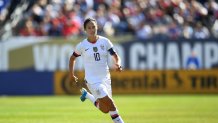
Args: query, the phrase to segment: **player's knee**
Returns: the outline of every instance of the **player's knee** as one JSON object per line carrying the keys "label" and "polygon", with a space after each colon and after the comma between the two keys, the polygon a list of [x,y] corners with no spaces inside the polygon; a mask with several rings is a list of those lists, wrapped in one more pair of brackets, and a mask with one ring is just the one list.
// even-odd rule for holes
{"label": "player's knee", "polygon": [[100,101],[99,105],[99,109],[104,113],[109,113],[107,112],[112,111],[116,110],[116,108],[112,100],[112,99],[107,96],[106,97],[99,99],[99,103]]}
{"label": "player's knee", "polygon": [[109,110],[111,111],[115,111],[116,109],[117,108],[113,105],[114,106],[111,106]]}
{"label": "player's knee", "polygon": [[110,111],[112,111],[116,110],[116,107],[113,101],[112,100],[108,100],[107,104],[109,108]]}
{"label": "player's knee", "polygon": [[106,114],[110,111],[107,109],[101,109],[102,112]]}
{"label": "player's knee", "polygon": [[106,104],[101,102],[99,105],[99,109],[104,113],[108,113],[109,112],[109,108],[107,104],[106,106]]}

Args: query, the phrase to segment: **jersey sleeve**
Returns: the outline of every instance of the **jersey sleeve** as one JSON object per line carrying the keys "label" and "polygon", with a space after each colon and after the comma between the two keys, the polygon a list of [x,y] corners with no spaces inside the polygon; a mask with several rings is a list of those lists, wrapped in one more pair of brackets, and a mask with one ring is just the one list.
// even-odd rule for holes
{"label": "jersey sleeve", "polygon": [[80,43],[76,45],[74,52],[74,56],[75,55],[81,56],[82,54],[82,43],[80,41]]}
{"label": "jersey sleeve", "polygon": [[108,50],[110,49],[114,47],[113,46],[112,42],[108,39],[106,42],[107,51]]}
{"label": "jersey sleeve", "polygon": [[113,47],[113,45],[111,41],[109,40],[107,40],[107,47],[106,45],[108,52],[111,54],[109,55],[114,55],[116,52]]}

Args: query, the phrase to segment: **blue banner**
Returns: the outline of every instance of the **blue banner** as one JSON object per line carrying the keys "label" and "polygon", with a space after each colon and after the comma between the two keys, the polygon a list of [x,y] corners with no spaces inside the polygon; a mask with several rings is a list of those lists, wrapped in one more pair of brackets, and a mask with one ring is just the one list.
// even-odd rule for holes
{"label": "blue banner", "polygon": [[54,72],[31,72],[27,71],[29,72],[0,72],[0,95],[52,95],[54,94],[53,73]]}

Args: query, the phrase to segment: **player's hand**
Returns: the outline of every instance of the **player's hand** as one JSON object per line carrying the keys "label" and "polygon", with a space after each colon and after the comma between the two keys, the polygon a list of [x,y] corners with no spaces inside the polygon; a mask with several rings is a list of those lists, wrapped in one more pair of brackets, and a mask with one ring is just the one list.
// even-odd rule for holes
{"label": "player's hand", "polygon": [[79,82],[78,81],[78,78],[74,75],[72,77],[75,83]]}
{"label": "player's hand", "polygon": [[71,75],[71,79],[73,82],[72,81],[72,86],[79,86],[78,78],[74,75]]}
{"label": "player's hand", "polygon": [[115,67],[116,71],[121,72],[122,70],[122,66],[118,64],[115,64]]}

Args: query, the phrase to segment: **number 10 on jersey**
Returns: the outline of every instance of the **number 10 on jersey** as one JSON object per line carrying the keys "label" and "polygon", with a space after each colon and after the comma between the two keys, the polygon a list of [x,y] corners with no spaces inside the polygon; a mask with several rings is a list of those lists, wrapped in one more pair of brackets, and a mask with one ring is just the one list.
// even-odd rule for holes
{"label": "number 10 on jersey", "polygon": [[95,61],[99,61],[100,59],[100,54],[98,53],[94,53],[94,55]]}

